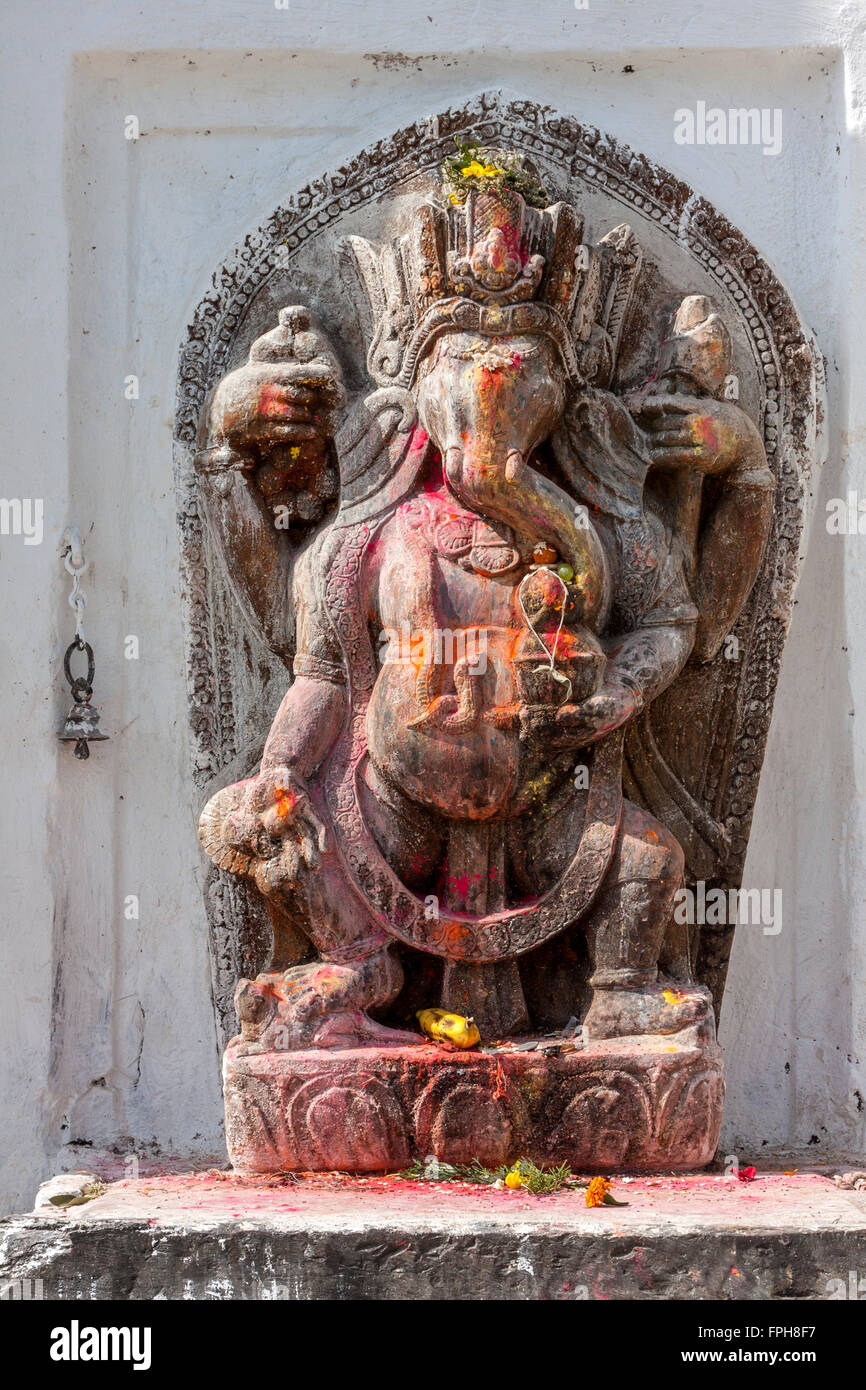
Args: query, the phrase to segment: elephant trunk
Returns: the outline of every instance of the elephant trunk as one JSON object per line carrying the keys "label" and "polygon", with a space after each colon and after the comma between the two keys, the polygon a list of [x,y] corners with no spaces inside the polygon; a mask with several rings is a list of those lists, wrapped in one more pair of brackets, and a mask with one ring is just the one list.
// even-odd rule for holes
{"label": "elephant trunk", "polygon": [[584,592],[584,617],[589,626],[594,626],[606,610],[609,594],[609,579],[605,555],[595,531],[582,509],[577,509],[573,500],[563,489],[529,465],[518,448],[508,448],[492,457],[487,449],[473,447],[471,440],[462,446],[452,446],[445,452],[445,472],[448,485],[463,504],[473,510],[507,524],[518,532],[550,541],[573,570]]}

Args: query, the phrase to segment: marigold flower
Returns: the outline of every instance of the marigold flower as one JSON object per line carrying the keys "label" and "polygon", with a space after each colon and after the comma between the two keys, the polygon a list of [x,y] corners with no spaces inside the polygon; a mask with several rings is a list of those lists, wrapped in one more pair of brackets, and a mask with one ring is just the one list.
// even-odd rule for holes
{"label": "marigold flower", "polygon": [[611,1184],[610,1179],[601,1176],[592,1178],[587,1189],[585,1199],[586,1206],[591,1208],[603,1205]]}
{"label": "marigold flower", "polygon": [[492,178],[505,172],[501,169],[492,165],[482,164],[478,159],[474,159],[467,165],[462,167],[460,171],[463,176],[472,176],[486,178]]}

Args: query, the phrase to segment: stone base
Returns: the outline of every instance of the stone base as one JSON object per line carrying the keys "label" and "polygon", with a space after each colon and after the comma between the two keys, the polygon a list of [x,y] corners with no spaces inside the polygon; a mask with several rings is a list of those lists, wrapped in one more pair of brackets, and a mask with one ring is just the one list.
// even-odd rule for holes
{"label": "stone base", "polygon": [[718,1141],[724,1092],[721,1050],[692,1028],[672,1037],[618,1039],[560,1051],[523,1051],[507,1046],[463,1053],[431,1046],[249,1054],[238,1038],[227,1047],[223,1066],[228,1150],[234,1168],[241,1173],[316,1171],[376,1172],[401,1170],[414,1158],[433,1156],[450,1163],[467,1163],[475,1158],[492,1167],[527,1156],[540,1163],[567,1161],[579,1173],[681,1171],[705,1166],[713,1157]]}
{"label": "stone base", "polygon": [[761,1172],[753,1183],[717,1175],[614,1178],[613,1194],[628,1206],[587,1208],[582,1188],[535,1197],[525,1191],[415,1182],[395,1177],[254,1177],[211,1171],[112,1181],[105,1194],[86,1205],[0,1221],[0,1292],[6,1297],[69,1300],[531,1301],[565,1300],[783,1300],[863,1299],[866,1193],[839,1190],[826,1176]]}

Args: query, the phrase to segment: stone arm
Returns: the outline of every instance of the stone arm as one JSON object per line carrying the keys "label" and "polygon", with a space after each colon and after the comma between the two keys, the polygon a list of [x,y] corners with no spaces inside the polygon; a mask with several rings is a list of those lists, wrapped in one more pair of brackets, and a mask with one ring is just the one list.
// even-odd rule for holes
{"label": "stone arm", "polygon": [[316,522],[338,487],[333,448],[334,410],[345,401],[339,366],[324,337],[311,327],[309,314],[302,306],[281,309],[278,326],[252,343],[248,363],[225,377],[216,388],[207,413],[205,446],[197,455],[197,467],[210,532],[222,557],[228,582],[249,624],[266,645],[288,662],[292,646],[291,575],[294,547],[288,531]]}
{"label": "stone arm", "polygon": [[316,540],[299,557],[295,577],[294,591],[297,625],[297,651],[293,662],[295,678],[279,708],[266,742],[261,770],[263,777],[277,767],[286,768],[303,781],[312,777],[336,740],[343,725],[347,709],[346,672],[341,650],[320,597],[321,544]]}
{"label": "stone arm", "polygon": [[607,647],[608,663],[605,680],[632,686],[637,696],[635,713],[646,707],[673,682],[686,663],[694,645],[695,621],[687,620],[677,623],[649,624],[613,640]]}
{"label": "stone arm", "polygon": [[[684,544],[690,586],[699,614],[694,653],[700,661],[710,660],[734,625],[754,585],[762,563],[773,514],[775,484],[757,428],[745,412],[733,402],[675,394],[649,397],[642,402],[640,420],[647,432],[650,454],[657,472],[665,478],[675,526]],[[704,494],[707,484],[715,490],[713,505],[706,508]]]}
{"label": "stone arm", "polygon": [[547,734],[551,747],[581,746],[589,744],[630,723],[676,678],[688,659],[694,644],[695,623],[694,610],[680,575],[679,614],[670,613],[670,592],[646,617],[642,626],[604,642],[607,662],[601,687],[581,704],[562,706],[549,723]]}
{"label": "stone arm", "polygon": [[616,639],[607,649],[608,660],[602,683],[597,691],[579,704],[568,703],[558,708],[528,707],[521,711],[521,736],[527,740],[542,741],[548,751],[579,748],[593,743],[636,719],[643,709],[676,678],[689,656],[694,642],[694,622],[677,625],[647,626]]}
{"label": "stone arm", "polygon": [[347,714],[346,674],[341,652],[319,595],[321,548],[318,539],[300,554],[295,574],[294,595],[297,611],[298,650],[294,660],[295,679],[283,699],[267,739],[259,775],[242,785],[241,794],[221,829],[222,840],[234,851],[256,858],[263,834],[275,843],[288,844],[292,879],[307,869],[316,869],[328,844],[328,832],[309,784],[339,735]]}
{"label": "stone arm", "polygon": [[287,535],[275,527],[274,518],[264,499],[254,485],[243,455],[233,454],[228,460],[223,449],[213,449],[199,455],[198,469],[208,528],[220,554],[229,586],[247,622],[260,639],[288,665],[291,658],[292,622],[290,603],[291,548]]}
{"label": "stone arm", "polygon": [[653,470],[656,490],[666,499],[673,527],[683,543],[689,584],[699,615],[693,654],[700,661],[711,660],[741,613],[760,571],[772,522],[775,483],[758,429],[747,413],[726,395],[733,362],[731,336],[705,295],[686,296],[678,310],[670,337],[662,344],[658,376],[631,408],[644,435]]}
{"label": "stone arm", "polygon": [[268,736],[260,770],[264,776],[278,767],[288,768],[305,781],[312,776],[329,751],[342,728],[346,712],[346,688],[324,680],[298,676],[283,699]]}
{"label": "stone arm", "polygon": [[[562,742],[589,743],[632,721],[676,678],[693,651],[697,613],[688,587],[683,547],[678,536],[671,536],[654,513],[646,521],[657,534],[662,565],[653,602],[639,617],[635,628],[602,641],[608,660],[601,688],[578,706],[564,706],[556,716]],[[574,495],[590,514],[600,514],[609,532],[645,513],[644,482],[650,460],[646,437],[621,401],[610,393],[591,390],[572,406],[567,430],[555,443],[558,458]]]}

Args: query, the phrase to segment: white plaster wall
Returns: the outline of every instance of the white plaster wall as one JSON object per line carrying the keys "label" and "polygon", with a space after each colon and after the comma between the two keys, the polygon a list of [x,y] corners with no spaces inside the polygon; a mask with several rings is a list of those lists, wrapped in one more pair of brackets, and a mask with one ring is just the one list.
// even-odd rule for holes
{"label": "white plaster wall", "polygon": [[[0,979],[0,1205],[27,1206],[38,1181],[60,1166],[85,1166],[92,1151],[202,1157],[221,1152],[221,1104],[188,748],[170,445],[177,353],[187,320],[223,255],[291,190],[400,126],[492,86],[551,105],[610,132],[688,180],[747,234],[773,263],[828,358],[829,447],[758,800],[746,883],[783,889],[784,925],[778,937],[747,926],[738,933],[723,1020],[729,1079],[724,1145],[740,1154],[803,1149],[817,1159],[862,1152],[865,1143],[866,953],[863,698],[864,539],[827,536],[823,503],[859,484],[866,418],[860,356],[866,307],[863,11],[855,4],[668,4],[502,0],[402,0],[311,0],[181,3],[104,0],[80,8],[52,1],[4,12],[7,106],[2,153],[7,252],[0,266],[6,312],[1,495],[45,498],[43,545],[0,536],[0,640],[9,680],[3,707],[3,940]],[[97,655],[96,697],[112,739],[82,765],[54,737],[66,700],[59,667],[72,623],[55,542],[69,520],[87,534],[87,631]],[[755,148],[680,147],[673,142],[673,111],[703,98],[708,104],[783,108],[785,145],[776,159]],[[123,399],[127,374],[141,377],[140,400]],[[139,636],[140,660],[124,660],[123,637]],[[125,895],[139,895],[140,920],[124,920]],[[124,140],[123,120],[137,114],[142,138]]]}

